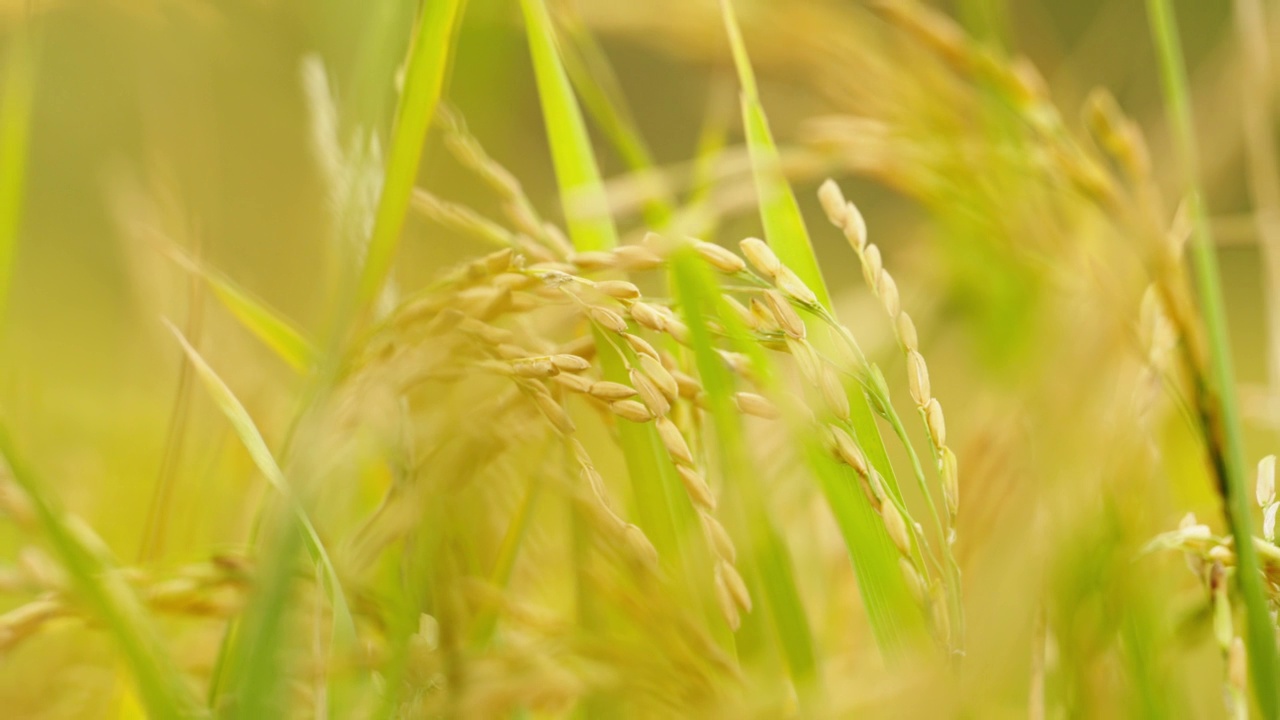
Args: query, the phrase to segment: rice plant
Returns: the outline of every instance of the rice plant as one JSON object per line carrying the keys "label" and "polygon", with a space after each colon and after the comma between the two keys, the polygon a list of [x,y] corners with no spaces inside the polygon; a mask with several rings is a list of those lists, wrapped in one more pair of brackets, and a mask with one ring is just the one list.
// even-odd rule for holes
{"label": "rice plant", "polygon": [[[1276,717],[1276,614],[1280,601],[1274,456],[1277,378],[1271,367],[1273,274],[1260,274],[1221,238],[1234,185],[1222,179],[1221,137],[1249,146],[1248,251],[1272,257],[1268,34],[1280,17],[1249,0],[1226,12],[1195,9],[1194,22],[1226,24],[1250,71],[1237,128],[1194,104],[1219,68],[1167,1],[1101,3],[1093,30],[1073,36],[1083,65],[1113,19],[1152,38],[1141,67],[1120,89],[1077,91],[1069,60],[1011,51],[1048,18],[1090,15],[1071,3],[958,2],[958,20],[922,3],[593,2],[408,0],[368,4],[25,4],[0,11],[0,706],[12,717],[658,718],[1000,716]],[[129,47],[131,55],[84,66],[101,49]],[[86,40],[83,21],[101,16],[106,31]]]}

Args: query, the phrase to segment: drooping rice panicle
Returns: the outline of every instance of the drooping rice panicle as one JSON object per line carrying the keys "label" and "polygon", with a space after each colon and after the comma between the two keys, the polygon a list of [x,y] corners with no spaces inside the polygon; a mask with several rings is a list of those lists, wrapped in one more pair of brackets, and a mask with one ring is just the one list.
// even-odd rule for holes
{"label": "drooping rice panicle", "polygon": [[[827,179],[818,192],[829,221],[842,231],[859,260],[868,286],[877,297],[889,319],[906,360],[909,393],[928,435],[947,515],[944,523],[901,422],[892,414],[891,421],[912,458],[919,486],[937,529],[947,570],[947,593],[951,624],[959,634],[958,647],[963,647],[963,612],[961,607],[959,567],[952,549],[959,506],[958,466],[955,454],[946,442],[946,423],[940,403],[932,394],[928,366],[919,348],[918,335],[914,322],[902,306],[898,288],[891,274],[885,269],[877,246],[868,241],[866,223],[861,213],[853,203],[847,201],[834,181]],[[891,404],[884,397],[882,403],[886,408]]]}

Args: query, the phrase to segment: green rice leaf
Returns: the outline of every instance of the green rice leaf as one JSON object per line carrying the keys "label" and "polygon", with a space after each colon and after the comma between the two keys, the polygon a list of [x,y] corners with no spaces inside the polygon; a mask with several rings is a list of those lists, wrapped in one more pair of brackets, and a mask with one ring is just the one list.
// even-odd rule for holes
{"label": "green rice leaf", "polygon": [[741,98],[744,127],[759,199],[761,216],[767,241],[780,260],[794,271],[817,295],[821,304],[831,309],[830,296],[823,279],[796,198],[782,172],[779,154],[770,131],[765,113],[759,99],[755,77],[730,0],[720,0],[742,92]]}
{"label": "green rice leaf", "polygon": [[316,361],[316,351],[309,341],[288,320],[228,279],[207,272],[204,276],[214,294],[241,324],[295,370],[301,373],[310,370]]}
{"label": "green rice leaf", "polygon": [[377,297],[391,268],[417,176],[422,150],[431,120],[442,93],[453,50],[465,0],[430,0],[423,4],[405,71],[405,82],[386,165],[385,178],[357,295],[359,307],[365,307]]}
{"label": "green rice leaf", "polygon": [[214,295],[241,324],[296,371],[303,373],[313,368],[318,357],[316,349],[290,321],[261,300],[229,278],[203,265],[177,248],[173,248],[170,253],[175,262],[207,283]]}
{"label": "green rice leaf", "polygon": [[313,524],[294,496],[286,478],[248,412],[231,390],[176,327],[166,321],[215,403],[227,418],[258,469],[291,506],[303,533],[303,540],[314,562],[321,567],[325,578],[326,591],[333,610],[334,644],[340,647],[349,646],[355,639],[354,623],[335,568]]}
{"label": "green rice leaf", "polygon": [[584,119],[568,76],[560,59],[552,21],[542,0],[521,0],[541,104],[570,238],[579,251],[595,251],[612,249],[618,242],[617,231],[608,213],[604,188]]}
{"label": "green rice leaf", "polygon": [[202,706],[152,623],[135,591],[126,581],[107,550],[89,530],[65,516],[44,484],[19,456],[6,428],[0,425],[0,457],[8,467],[10,475],[30,499],[39,523],[72,581],[76,592],[112,636],[123,653],[137,683],[141,698],[150,716],[159,718],[198,717],[204,714]]}

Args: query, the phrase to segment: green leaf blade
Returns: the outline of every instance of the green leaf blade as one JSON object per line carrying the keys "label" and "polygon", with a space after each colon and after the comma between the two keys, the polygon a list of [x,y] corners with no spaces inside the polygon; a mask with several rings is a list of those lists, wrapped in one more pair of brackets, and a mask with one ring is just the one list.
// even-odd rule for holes
{"label": "green leaf blade", "polygon": [[204,277],[216,297],[241,324],[295,371],[302,373],[309,371],[315,364],[317,356],[316,350],[303,334],[284,317],[228,279],[205,272]]}
{"label": "green leaf blade", "polygon": [[233,392],[175,326],[168,324],[213,400],[227,418],[258,469],[275,489],[283,495],[292,507],[302,531],[302,538],[313,560],[322,570],[325,578],[327,594],[334,612],[334,640],[340,646],[348,646],[355,638],[354,622],[335,567],[312,522],[294,497],[285,475],[248,412]]}
{"label": "green leaf blade", "polygon": [[617,231],[608,213],[605,191],[583,115],[557,49],[557,41],[550,16],[542,0],[521,0],[525,18],[529,45],[555,170],[571,240],[579,251],[609,250],[618,244]]}
{"label": "green leaf blade", "polygon": [[374,301],[384,284],[394,259],[415,183],[428,128],[441,96],[454,48],[465,0],[432,0],[424,3],[406,67],[404,91],[399,107],[382,189],[357,294],[358,306],[363,308]]}
{"label": "green leaf blade", "polygon": [[732,5],[731,0],[721,0],[725,23],[742,90],[741,98],[744,128],[759,200],[761,218],[767,241],[780,260],[789,267],[814,291],[822,305],[831,310],[830,295],[822,276],[798,202],[782,171],[780,157],[759,98],[755,77]]}

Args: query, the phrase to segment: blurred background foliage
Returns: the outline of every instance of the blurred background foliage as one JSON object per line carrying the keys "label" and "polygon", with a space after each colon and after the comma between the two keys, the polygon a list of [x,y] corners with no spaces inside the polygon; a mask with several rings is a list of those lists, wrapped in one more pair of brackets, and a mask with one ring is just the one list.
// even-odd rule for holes
{"label": "blurred background foliage", "polygon": [[[1137,231],[1075,195],[990,79],[959,76],[904,25],[857,0],[743,0],[736,4],[772,125],[838,307],[871,356],[894,357],[893,340],[840,234],[826,231],[814,190],[830,174],[861,209],[917,321],[963,469],[958,551],[964,568],[970,644],[963,671],[922,696],[879,675],[830,684],[847,709],[887,716],[924,711],[945,696],[977,718],[1025,715],[1039,611],[1050,629],[1050,698],[1071,717],[1219,715],[1222,675],[1198,584],[1175,556],[1138,556],[1147,541],[1191,511],[1221,531],[1221,510],[1195,433],[1167,400],[1149,428],[1130,422],[1142,350],[1134,332],[1144,280]],[[68,507],[89,522],[127,565],[139,560],[148,505],[161,472],[178,478],[156,567],[173,567],[244,546],[263,486],[221,415],[203,392],[194,392],[178,451],[169,446],[183,357],[159,318],[194,324],[202,351],[250,410],[271,444],[281,441],[303,381],[193,285],[186,271],[154,249],[157,231],[248,289],[313,336],[323,336],[345,263],[333,243],[300,67],[307,54],[322,58],[337,99],[340,128],[371,128],[386,142],[417,3],[406,0],[48,0],[35,4],[0,3],[0,45],[23,23],[38,30],[26,193],[12,289],[0,345],[0,404],[13,432]],[[667,185],[683,193],[700,143],[720,130],[728,135],[705,238],[731,243],[762,232],[741,151],[732,63],[717,4],[709,0],[567,0],[550,3],[562,27],[589,30],[616,73],[617,86]],[[1276,449],[1280,404],[1268,357],[1268,255],[1260,247],[1245,114],[1260,107],[1272,135],[1279,68],[1273,55],[1261,85],[1251,82],[1231,3],[1175,2],[1184,32],[1208,202],[1219,244],[1251,461]],[[1038,70],[1067,134],[1089,145],[1085,108],[1093,88],[1105,87],[1146,133],[1166,224],[1180,198],[1145,9],[1132,0],[958,0],[934,3],[1001,63],[1025,56]],[[558,218],[558,196],[518,4],[507,0],[470,0],[445,95],[492,155],[518,177],[541,212]],[[0,657],[0,711],[12,717],[114,717],[121,711],[123,677],[105,637],[60,625]],[[401,288],[421,287],[453,263],[479,254],[474,240],[411,213],[394,275]],[[417,183],[450,200],[488,212],[494,200],[429,134]],[[619,226],[633,240],[644,232],[643,183],[592,123]],[[173,645],[195,673],[208,672],[221,628],[172,620]],[[0,522],[0,557],[18,563],[28,538]],[[1280,32],[1280,13],[1271,8],[1261,31],[1271,47]],[[342,516],[342,505],[322,502],[316,516]],[[0,610],[20,601],[0,595]]]}

